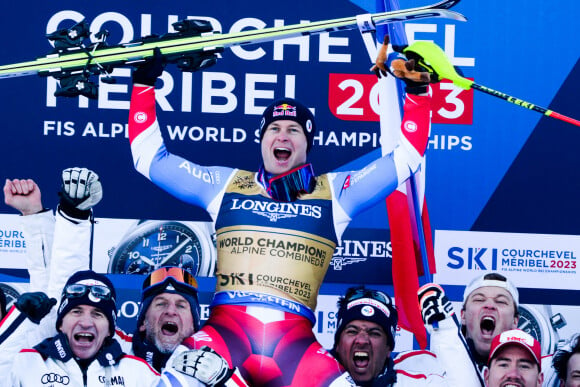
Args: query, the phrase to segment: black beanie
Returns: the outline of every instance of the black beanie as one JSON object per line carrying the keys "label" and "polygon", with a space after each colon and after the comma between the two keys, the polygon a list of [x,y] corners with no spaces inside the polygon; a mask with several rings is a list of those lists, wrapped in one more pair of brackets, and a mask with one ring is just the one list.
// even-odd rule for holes
{"label": "black beanie", "polygon": [[314,117],[311,111],[302,103],[292,98],[283,98],[275,101],[266,108],[262,116],[260,127],[260,142],[262,139],[266,129],[270,123],[279,120],[291,120],[301,124],[307,139],[307,153],[311,149],[314,139],[314,135],[316,131],[316,127]]}
{"label": "black beanie", "polygon": [[[198,331],[200,327],[200,306],[198,298],[197,282],[191,285],[180,280],[168,273],[166,278],[159,282],[151,285],[151,274],[147,277],[143,285],[142,296],[136,329],[139,330],[139,328],[144,322],[147,310],[156,296],[163,293],[169,293],[181,295],[189,302],[194,324],[194,330]],[[175,270],[186,271],[176,267],[164,267],[157,270]]]}
{"label": "black beanie", "polygon": [[[56,327],[58,331],[62,323],[63,318],[70,310],[79,305],[87,305],[95,307],[101,310],[105,315],[109,323],[109,332],[113,335],[115,331],[117,310],[116,303],[116,294],[114,286],[110,280],[105,275],[97,273],[91,270],[78,271],[69,278],[63,290],[61,297],[61,302],[57,314]],[[90,291],[81,296],[68,296],[66,289],[70,284],[80,284],[88,286],[95,285],[100,285],[109,288],[112,297],[109,299],[101,299],[92,295]]]}
{"label": "black beanie", "polygon": [[395,344],[395,335],[398,319],[398,315],[390,297],[384,293],[362,287],[348,288],[345,297],[341,297],[338,302],[337,325],[334,342],[334,349],[336,349],[341,333],[349,322],[356,320],[361,320],[373,322],[382,327],[387,336],[387,341],[391,350],[394,350]]}

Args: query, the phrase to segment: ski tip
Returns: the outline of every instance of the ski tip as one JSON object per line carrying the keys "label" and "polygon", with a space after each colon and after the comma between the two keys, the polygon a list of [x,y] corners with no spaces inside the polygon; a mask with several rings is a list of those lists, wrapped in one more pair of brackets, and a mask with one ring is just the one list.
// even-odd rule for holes
{"label": "ski tip", "polygon": [[463,14],[445,9],[442,9],[437,11],[441,12],[440,18],[441,17],[448,19],[459,21],[463,21],[463,22],[467,21],[467,19]]}

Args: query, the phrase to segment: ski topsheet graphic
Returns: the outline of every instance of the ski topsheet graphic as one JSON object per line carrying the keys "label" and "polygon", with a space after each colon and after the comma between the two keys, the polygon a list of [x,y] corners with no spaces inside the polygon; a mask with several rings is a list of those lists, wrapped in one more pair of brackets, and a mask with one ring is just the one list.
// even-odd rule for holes
{"label": "ski topsheet graphic", "polygon": [[[106,75],[116,67],[133,65],[153,56],[157,47],[169,63],[177,63],[181,71],[194,71],[199,69],[200,54],[212,55],[230,46],[252,44],[299,36],[361,28],[365,28],[364,23],[371,29],[375,25],[432,18],[443,18],[460,21],[466,21],[464,15],[448,10],[461,0],[445,0],[435,4],[415,8],[299,24],[224,34],[213,31],[210,23],[202,20],[184,20],[173,24],[176,31],[160,36],[148,36],[129,43],[107,46],[105,42],[108,33],[104,31],[95,34],[96,42],[86,46],[83,41],[89,37],[88,23],[82,21],[68,29],[59,30],[46,36],[54,42],[55,48],[51,54],[30,61],[0,66],[0,78],[32,75],[51,76],[61,80],[62,91],[58,95],[73,96],[81,94],[92,98],[96,97],[96,87],[88,79],[90,75]],[[103,81],[115,81],[105,76]]]}

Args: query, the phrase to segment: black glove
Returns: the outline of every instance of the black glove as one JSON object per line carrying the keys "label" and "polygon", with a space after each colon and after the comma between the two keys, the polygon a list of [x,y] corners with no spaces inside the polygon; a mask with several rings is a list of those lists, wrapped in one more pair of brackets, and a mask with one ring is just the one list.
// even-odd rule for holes
{"label": "black glove", "polygon": [[433,325],[442,320],[453,315],[454,314],[453,307],[451,303],[446,296],[443,289],[437,284],[430,283],[425,285],[418,290],[418,298],[423,320],[425,324]]}
{"label": "black glove", "polygon": [[153,58],[152,56],[137,66],[133,72],[132,77],[133,83],[137,83],[152,86],[154,86],[157,79],[163,72],[165,65],[165,60],[159,48],[155,46]]}
{"label": "black glove", "polygon": [[234,370],[229,368],[229,366],[225,359],[208,346],[204,346],[200,349],[196,349],[183,352],[178,355],[174,360],[172,366],[175,370],[195,378],[201,382],[208,386],[223,386],[231,377],[234,373]]}
{"label": "black glove", "polygon": [[90,215],[92,207],[99,203],[103,196],[102,186],[98,175],[94,172],[86,168],[66,168],[62,173],[61,191],[59,192],[60,200],[59,209],[69,216],[78,219],[88,219]]}
{"label": "black glove", "polygon": [[431,67],[426,67],[423,63],[422,57],[411,51],[405,53],[408,60],[405,64],[407,70],[421,72],[423,75],[423,82],[417,82],[408,79],[404,79],[406,85],[405,92],[412,94],[422,94],[428,92],[428,83],[436,83],[440,81],[438,75]]}
{"label": "black glove", "polygon": [[[410,94],[423,94],[428,92],[428,83],[436,83],[440,81],[439,77],[435,70],[425,62],[423,58],[416,52],[409,50],[404,50],[409,46],[393,46],[394,51],[386,56],[386,45],[383,43],[383,57],[386,57],[385,64],[385,69],[394,76],[404,81],[406,86],[405,91]],[[385,75],[383,70],[377,76]],[[394,60],[397,60],[396,66],[394,66]],[[404,60],[404,69],[402,64]],[[386,38],[385,42],[389,41]]]}
{"label": "black glove", "polygon": [[405,53],[404,54],[408,60],[405,64],[409,71],[413,70],[422,73],[424,82],[415,82],[411,80],[406,81],[406,92],[413,94],[419,94],[427,92],[427,83],[436,83],[440,81],[439,76],[433,67],[428,64],[421,55],[414,51],[406,50],[407,46],[399,46],[395,49]]}
{"label": "black glove", "polygon": [[23,293],[15,303],[16,308],[29,319],[34,323],[39,324],[43,317],[44,317],[49,313],[51,309],[57,302],[57,300],[53,298],[49,298],[45,293],[39,292],[30,292],[28,293]]}

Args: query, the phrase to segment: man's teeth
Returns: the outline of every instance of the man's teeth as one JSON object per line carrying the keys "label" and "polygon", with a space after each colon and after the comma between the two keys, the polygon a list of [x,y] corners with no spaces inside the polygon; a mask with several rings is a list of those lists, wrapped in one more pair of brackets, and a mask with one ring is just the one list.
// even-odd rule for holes
{"label": "man's teeth", "polygon": [[353,361],[355,366],[359,368],[366,368],[369,364],[370,359],[369,356],[368,352],[359,351],[355,351],[353,355]]}
{"label": "man's teeth", "polygon": [[78,340],[86,340],[91,341],[94,339],[94,335],[87,333],[79,333],[75,335],[75,339]]}
{"label": "man's teeth", "polygon": [[278,159],[285,159],[289,158],[292,152],[287,148],[275,148],[274,152],[274,156]]}

